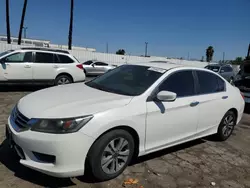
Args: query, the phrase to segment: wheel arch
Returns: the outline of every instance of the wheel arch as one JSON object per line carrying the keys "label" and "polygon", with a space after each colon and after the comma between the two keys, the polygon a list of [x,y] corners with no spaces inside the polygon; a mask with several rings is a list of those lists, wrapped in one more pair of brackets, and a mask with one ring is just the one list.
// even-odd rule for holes
{"label": "wheel arch", "polygon": [[[95,144],[97,140],[107,133],[114,130],[124,130],[131,134],[132,138],[133,137],[135,144],[135,148],[134,153],[132,157],[132,160],[136,158],[137,156],[138,158],[139,152],[140,140],[138,132],[133,128],[127,125],[119,125],[121,126],[117,126],[109,129],[104,132],[98,136],[92,144],[90,148],[89,149],[88,153],[90,153],[89,152],[94,144]],[[85,165],[86,167],[86,162],[88,161],[85,161]],[[86,155],[88,156],[88,154]]]}
{"label": "wheel arch", "polygon": [[236,108],[232,108],[227,111],[231,111],[235,114],[236,118],[236,123],[238,120],[238,110]]}
{"label": "wheel arch", "polygon": [[55,80],[60,76],[65,75],[69,76],[72,80],[73,83],[74,81],[74,79],[72,75],[68,73],[64,72],[61,73],[60,73],[56,76]]}

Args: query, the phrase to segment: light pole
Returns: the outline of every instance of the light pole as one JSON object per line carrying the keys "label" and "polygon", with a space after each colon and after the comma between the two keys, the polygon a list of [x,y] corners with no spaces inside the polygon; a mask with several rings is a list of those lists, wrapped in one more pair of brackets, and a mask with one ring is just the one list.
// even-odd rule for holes
{"label": "light pole", "polygon": [[26,30],[29,28],[27,27],[23,27],[24,33],[24,38],[26,38]]}
{"label": "light pole", "polygon": [[145,42],[145,57],[147,57],[147,50],[148,42]]}
{"label": "light pole", "polygon": [[223,52],[223,64],[225,60],[225,52]]}

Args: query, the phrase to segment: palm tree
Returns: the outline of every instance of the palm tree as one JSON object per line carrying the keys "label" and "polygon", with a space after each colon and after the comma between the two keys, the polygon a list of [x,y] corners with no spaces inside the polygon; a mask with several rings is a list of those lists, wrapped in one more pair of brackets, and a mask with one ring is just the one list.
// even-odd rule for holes
{"label": "palm tree", "polygon": [[206,60],[207,62],[211,62],[213,58],[214,50],[212,46],[209,46],[206,50]]}
{"label": "palm tree", "polygon": [[19,31],[18,41],[18,45],[22,44],[21,43],[22,33],[24,22],[26,11],[27,4],[27,0],[24,0],[24,3],[22,13],[21,21]]}
{"label": "palm tree", "polygon": [[9,0],[6,0],[6,22],[7,36],[7,43],[10,44],[11,44],[11,40],[10,25],[9,10]]}
{"label": "palm tree", "polygon": [[71,0],[70,15],[70,23],[69,27],[68,42],[68,49],[71,50],[72,48],[72,39],[73,25],[73,19],[74,5],[74,0]]}

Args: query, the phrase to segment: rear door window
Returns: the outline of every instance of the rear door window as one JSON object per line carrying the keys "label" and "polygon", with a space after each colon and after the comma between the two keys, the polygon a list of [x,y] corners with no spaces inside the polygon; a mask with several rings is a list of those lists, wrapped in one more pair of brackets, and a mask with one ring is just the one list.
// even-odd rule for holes
{"label": "rear door window", "polygon": [[37,52],[36,51],[35,62],[40,63],[51,63],[55,62],[53,60],[53,54],[51,53]]}
{"label": "rear door window", "polygon": [[196,71],[198,79],[199,85],[199,89],[198,93],[201,94],[207,94],[219,92],[225,91],[225,82],[218,76],[212,73],[204,71]]}
{"label": "rear door window", "polygon": [[74,62],[69,56],[63,55],[57,55],[58,59],[59,57],[59,62],[62,63],[73,63]]}

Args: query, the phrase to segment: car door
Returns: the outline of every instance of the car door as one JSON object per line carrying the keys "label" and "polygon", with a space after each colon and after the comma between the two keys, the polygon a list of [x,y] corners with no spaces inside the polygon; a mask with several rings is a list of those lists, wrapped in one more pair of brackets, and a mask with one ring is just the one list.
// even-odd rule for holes
{"label": "car door", "polygon": [[199,111],[198,116],[199,118],[198,123],[199,121],[197,132],[200,135],[206,135],[213,134],[215,130],[216,132],[218,126],[220,122],[227,110],[229,110],[228,102],[227,101],[229,96],[228,95],[226,91],[225,81],[222,79],[216,74],[210,72],[204,71],[196,71],[197,79],[199,87],[198,90],[198,99],[197,99],[199,103],[198,107]]}
{"label": "car door", "polygon": [[106,68],[108,65],[108,64],[101,62],[97,62],[93,63],[93,66],[95,74],[102,74],[106,72]]}
{"label": "car door", "polygon": [[195,88],[195,84],[193,74],[191,70],[185,70],[173,73],[164,80],[157,88],[157,92],[163,91],[168,91],[175,92],[177,96],[176,100],[172,102],[167,102],[159,101],[155,100],[147,102],[146,135],[146,151],[155,150],[179,143],[191,139],[196,134],[197,124],[198,119],[197,98]]}
{"label": "car door", "polygon": [[14,53],[4,58],[3,60],[2,67],[3,65],[5,69],[5,73],[4,74],[7,81],[32,81],[32,75],[33,63],[33,59],[32,52],[16,52],[18,53]]}
{"label": "car door", "polygon": [[35,54],[35,60],[33,68],[33,80],[37,82],[38,81],[49,81],[54,80],[56,76],[57,66],[54,62],[54,55],[53,53],[41,52],[36,51]]}

